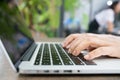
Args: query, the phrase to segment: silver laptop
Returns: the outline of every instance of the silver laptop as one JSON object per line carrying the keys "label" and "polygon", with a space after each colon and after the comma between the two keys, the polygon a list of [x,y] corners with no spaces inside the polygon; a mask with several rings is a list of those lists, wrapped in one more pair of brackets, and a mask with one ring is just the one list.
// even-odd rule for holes
{"label": "silver laptop", "polygon": [[88,53],[85,51],[83,51],[80,55],[76,57],[68,53],[67,50],[63,49],[61,45],[61,43],[55,42],[56,43],[48,42],[34,42],[34,41],[22,18],[22,16],[20,16],[17,6],[13,6],[9,8],[9,7],[6,3],[2,3],[1,5],[0,3],[0,48],[2,51],[6,56],[11,66],[15,72],[22,74],[120,74],[120,59],[115,58],[111,58],[103,57],[96,59],[92,61],[88,61],[83,58],[84,55]]}

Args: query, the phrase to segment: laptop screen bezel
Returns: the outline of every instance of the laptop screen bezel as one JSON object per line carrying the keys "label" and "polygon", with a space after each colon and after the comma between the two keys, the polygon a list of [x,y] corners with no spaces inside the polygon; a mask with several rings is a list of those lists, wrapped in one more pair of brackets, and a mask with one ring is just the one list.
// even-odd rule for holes
{"label": "laptop screen bezel", "polygon": [[[10,61],[11,61],[13,66],[15,67],[16,71],[19,71],[19,67],[18,69],[20,62],[21,64],[21,62],[23,58],[27,53],[25,53],[27,50],[31,48],[33,44],[35,44],[33,37],[31,38],[27,36],[26,37],[30,39],[31,43],[29,45],[24,51],[22,54],[22,55],[14,64],[13,62],[9,55],[8,51],[6,49],[5,45],[4,45],[2,37],[0,35],[0,40],[1,44],[3,47],[2,48],[4,52],[7,53],[8,56]],[[18,10],[20,13],[17,3],[15,4],[18,9]],[[20,15],[21,17],[23,16],[21,15]],[[6,2],[6,4],[7,4],[7,3]],[[5,50],[6,51],[4,51],[4,50]]]}

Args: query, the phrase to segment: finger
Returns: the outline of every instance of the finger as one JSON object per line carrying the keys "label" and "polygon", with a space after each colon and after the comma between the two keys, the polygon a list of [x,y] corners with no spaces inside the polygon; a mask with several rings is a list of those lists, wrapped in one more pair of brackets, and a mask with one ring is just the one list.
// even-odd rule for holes
{"label": "finger", "polygon": [[72,53],[73,55],[78,56],[81,52],[82,51],[88,48],[90,44],[91,43],[87,40],[82,41],[74,50],[74,53]]}
{"label": "finger", "polygon": [[92,51],[85,56],[83,57],[87,60],[91,60],[95,58],[99,57],[103,55],[108,55],[105,53],[109,53],[108,52],[106,49],[106,47],[102,47],[98,48]]}
{"label": "finger", "polygon": [[67,47],[71,41],[72,42],[76,37],[76,36],[77,35],[73,34],[69,36],[64,40],[63,45],[63,47]]}
{"label": "finger", "polygon": [[87,50],[90,52],[96,49],[97,48],[89,46]]}
{"label": "finger", "polygon": [[72,53],[76,53],[74,51],[77,46],[80,45],[80,44],[82,40],[80,38],[75,40],[69,45],[71,46],[67,48],[69,48],[69,52]]}

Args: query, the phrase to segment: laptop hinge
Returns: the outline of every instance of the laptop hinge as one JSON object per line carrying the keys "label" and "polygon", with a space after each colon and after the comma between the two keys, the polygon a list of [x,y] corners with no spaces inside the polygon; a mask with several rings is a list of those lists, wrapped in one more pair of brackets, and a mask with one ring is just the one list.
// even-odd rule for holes
{"label": "laptop hinge", "polygon": [[19,67],[18,69],[19,64],[23,61],[29,61],[31,58],[37,46],[36,42],[35,44],[34,42],[27,50],[21,58],[22,59],[19,59],[15,65],[15,66],[17,69],[17,71],[19,71]]}
{"label": "laptop hinge", "polygon": [[26,51],[24,57],[23,55],[22,61],[29,61],[31,58],[35,50],[38,45],[34,43],[35,44],[31,44],[33,45]]}

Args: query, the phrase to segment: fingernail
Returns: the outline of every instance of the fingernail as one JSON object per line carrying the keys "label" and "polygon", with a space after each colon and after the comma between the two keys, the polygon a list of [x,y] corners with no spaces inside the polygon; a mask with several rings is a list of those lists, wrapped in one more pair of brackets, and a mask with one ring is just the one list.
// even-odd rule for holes
{"label": "fingernail", "polygon": [[77,56],[79,55],[75,53],[75,54],[72,55]]}
{"label": "fingernail", "polygon": [[71,53],[71,50],[69,48],[68,52]]}
{"label": "fingernail", "polygon": [[65,48],[69,49],[70,47],[70,45],[69,45]]}
{"label": "fingernail", "polygon": [[88,60],[89,58],[90,60],[90,56],[88,55],[84,56],[84,58]]}
{"label": "fingernail", "polygon": [[76,51],[74,51],[73,54],[76,54]]}
{"label": "fingernail", "polygon": [[68,50],[68,53],[70,53],[70,50]]}

